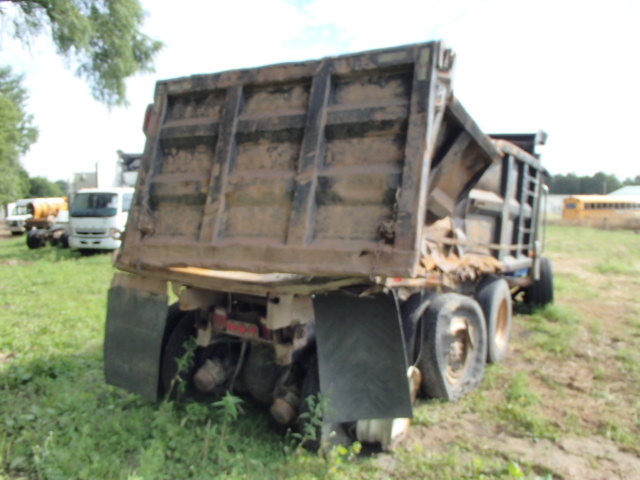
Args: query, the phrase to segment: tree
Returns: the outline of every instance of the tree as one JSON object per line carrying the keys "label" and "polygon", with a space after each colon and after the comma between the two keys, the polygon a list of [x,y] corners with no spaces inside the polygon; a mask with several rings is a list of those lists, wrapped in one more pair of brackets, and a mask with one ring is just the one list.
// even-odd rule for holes
{"label": "tree", "polygon": [[610,174],[606,174],[603,172],[599,172],[591,177],[586,176],[581,178],[581,192],[587,194],[607,194],[621,187],[621,183],[615,175]]}
{"label": "tree", "polygon": [[624,186],[631,185],[640,185],[640,175],[636,175],[635,178],[630,177],[624,180],[623,184]]}
{"label": "tree", "polygon": [[62,188],[58,182],[52,182],[44,177],[33,177],[29,179],[29,189],[28,196],[33,198],[52,197],[66,196],[66,190]]}
{"label": "tree", "polygon": [[592,176],[584,176],[578,177],[575,173],[570,173],[566,175],[559,174],[552,177],[550,185],[551,192],[555,194],[607,194],[619,188],[623,185],[615,175],[599,172]]}
{"label": "tree", "polygon": [[140,31],[144,18],[144,13],[138,0],[0,0],[0,17],[10,16],[13,23],[13,36],[26,44],[45,31],[50,35],[58,53],[74,66],[76,75],[88,81],[93,97],[111,107],[126,104],[126,92],[125,79],[139,72],[153,72],[153,58],[162,47],[162,43],[149,37]]}
{"label": "tree", "polygon": [[580,193],[580,179],[575,173],[570,173],[566,175],[559,174],[552,177],[550,184],[550,189],[551,193],[556,194],[576,194]]}
{"label": "tree", "polygon": [[58,180],[53,183],[58,187],[60,192],[63,192],[59,195],[67,195],[69,188],[69,182],[68,182],[64,180]]}
{"label": "tree", "polygon": [[37,139],[38,131],[32,124],[32,116],[25,113],[25,106],[28,98],[26,90],[21,86],[22,76],[13,74],[9,67],[0,67],[0,205],[24,196],[29,188],[28,175],[19,162],[20,158]]}

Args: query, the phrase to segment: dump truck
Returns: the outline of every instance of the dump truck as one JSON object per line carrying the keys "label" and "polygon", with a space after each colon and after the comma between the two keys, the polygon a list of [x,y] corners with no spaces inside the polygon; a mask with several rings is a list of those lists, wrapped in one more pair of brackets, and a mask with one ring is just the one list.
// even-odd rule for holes
{"label": "dump truck", "polygon": [[51,197],[49,198],[33,198],[25,201],[25,207],[27,214],[31,216],[25,220],[25,227],[27,231],[26,243],[29,249],[37,249],[43,247],[48,243],[54,246],[68,247],[68,225],[69,217],[67,197]]}
{"label": "dump truck", "polygon": [[106,381],[154,401],[166,395],[208,401],[230,392],[266,405],[277,423],[316,433],[318,441],[347,442],[353,438],[387,447],[409,424],[416,395],[455,400],[480,384],[486,363],[500,361],[507,352],[514,299],[540,306],[553,300],[552,264],[543,256],[546,173],[534,148],[545,138],[540,134],[489,136],[483,133],[452,92],[453,53],[439,41],[314,60],[159,81],[144,121],[146,141],[133,202],[108,299],[104,352]]}

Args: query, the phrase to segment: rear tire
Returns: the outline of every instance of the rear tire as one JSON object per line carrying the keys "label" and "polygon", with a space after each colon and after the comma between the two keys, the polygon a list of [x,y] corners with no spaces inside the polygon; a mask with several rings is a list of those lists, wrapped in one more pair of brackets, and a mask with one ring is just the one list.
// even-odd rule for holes
{"label": "rear tire", "polygon": [[475,298],[482,308],[486,320],[487,340],[487,363],[498,363],[504,358],[508,350],[510,333],[512,320],[512,304],[511,293],[507,283],[503,278],[491,277],[482,283],[475,295]]}
{"label": "rear tire", "polygon": [[26,243],[29,249],[38,249],[44,247],[45,243],[44,239],[40,236],[37,230],[30,230],[27,234]]}
{"label": "rear tire", "polygon": [[60,242],[59,244],[60,248],[66,249],[69,248],[69,241],[68,234],[64,233],[60,238]]}
{"label": "rear tire", "polygon": [[[180,369],[178,363],[185,355],[187,351],[185,343],[195,338],[196,334],[195,320],[193,316],[186,312],[184,315],[180,316],[171,331],[165,331],[166,341],[163,350],[160,373],[160,386],[163,393],[173,398],[188,398],[193,396],[196,390],[192,381],[194,375],[197,370],[199,364],[196,351],[190,363],[184,368]],[[179,384],[183,382],[185,383],[184,389],[179,388]],[[174,320],[169,317],[167,321]],[[174,313],[170,309],[169,314]]]}
{"label": "rear tire", "polygon": [[430,304],[430,301],[435,297],[436,293],[432,291],[421,291],[410,296],[401,306],[401,317],[403,334],[407,356],[407,363],[412,366],[415,362],[417,353],[420,349],[420,325],[423,316]]}
{"label": "rear tire", "polygon": [[487,338],[484,316],[479,304],[471,298],[457,293],[447,293],[435,297],[423,317],[421,351],[418,358],[418,365],[422,374],[422,384],[424,392],[430,397],[456,401],[479,384],[483,376],[485,363]]}
{"label": "rear tire", "polygon": [[527,304],[534,307],[541,307],[548,304],[553,303],[554,298],[553,283],[553,273],[552,264],[549,258],[543,256],[540,260],[540,278],[525,289],[525,294],[524,299]]}

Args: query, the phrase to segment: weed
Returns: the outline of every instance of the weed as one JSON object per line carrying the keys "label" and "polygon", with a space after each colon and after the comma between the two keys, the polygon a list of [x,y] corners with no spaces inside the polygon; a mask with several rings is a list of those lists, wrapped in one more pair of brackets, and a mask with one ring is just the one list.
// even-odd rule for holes
{"label": "weed", "polygon": [[564,418],[562,426],[564,431],[567,431],[580,436],[588,436],[590,432],[582,417],[579,413],[569,412]]}
{"label": "weed", "polygon": [[518,372],[513,377],[505,393],[505,403],[498,406],[497,411],[499,418],[507,423],[512,433],[533,438],[542,438],[555,439],[558,430],[547,420],[542,417],[536,407],[540,401],[538,395],[531,389],[528,376],[523,372]]}
{"label": "weed", "polygon": [[460,443],[451,445],[445,452],[437,452],[424,449],[420,444],[410,449],[396,452],[393,467],[393,477],[401,479],[418,478],[429,480],[488,479],[510,479],[537,478],[531,468],[517,461],[477,449],[471,453],[468,447]]}
{"label": "weed", "polygon": [[636,377],[640,376],[640,355],[636,349],[626,348],[620,348],[616,354],[616,358],[621,364],[621,368],[623,372],[632,376],[632,377]]}
{"label": "weed", "polygon": [[413,413],[413,417],[412,424],[419,425],[427,427],[435,424],[439,422],[440,418],[440,409],[439,411],[437,400],[430,402],[414,406]]}
{"label": "weed", "polygon": [[592,320],[589,324],[589,329],[591,334],[595,337],[596,337],[600,336],[603,332],[603,325],[601,321],[599,320]]}
{"label": "weed", "polygon": [[602,367],[598,365],[595,369],[593,374],[595,380],[600,381],[604,379],[606,374],[606,371]]}
{"label": "weed", "polygon": [[297,420],[299,431],[288,431],[285,446],[285,453],[299,452],[303,448],[313,448],[320,445],[321,439],[321,432],[324,415],[326,411],[327,401],[327,397],[319,394],[307,396],[304,400],[306,407],[301,409],[302,413],[299,414]]}
{"label": "weed", "polygon": [[640,265],[633,262],[629,262],[629,259],[621,258],[609,258],[609,259],[596,263],[593,267],[594,271],[601,274],[631,275],[636,275],[640,274]]}
{"label": "weed", "polygon": [[182,357],[176,359],[177,371],[176,375],[171,381],[170,386],[166,395],[166,400],[170,399],[173,393],[184,394],[187,387],[187,382],[182,376],[183,372],[189,371],[193,364],[195,353],[198,346],[195,338],[191,337],[184,342],[183,345],[185,352]]}
{"label": "weed", "polygon": [[578,274],[573,272],[568,273],[564,272],[559,272],[554,275],[554,291],[557,296],[563,296],[571,298],[582,298],[584,297],[595,298],[600,295],[600,291]]}
{"label": "weed", "polygon": [[506,376],[508,372],[507,368],[501,363],[496,364],[487,365],[485,369],[483,381],[483,385],[489,389],[493,389],[498,388],[505,383]]}
{"label": "weed", "polygon": [[535,311],[533,315],[529,316],[527,320],[527,328],[533,332],[531,340],[534,345],[543,350],[554,354],[566,356],[573,354],[573,346],[577,330],[581,319],[576,312],[568,308],[559,305],[551,304]]}
{"label": "weed", "polygon": [[640,453],[640,448],[637,442],[637,435],[633,434],[628,425],[623,425],[620,420],[621,419],[608,417],[602,420],[598,430],[601,435],[608,439],[631,448],[638,453]]}
{"label": "weed", "polygon": [[[228,440],[230,427],[235,422],[242,411],[241,406],[243,400],[227,392],[222,398],[214,403],[213,407],[217,409],[222,416],[216,428],[217,432],[214,451],[216,452],[217,463],[224,466],[230,457],[230,452]],[[209,419],[205,428],[206,436],[203,454],[203,462],[206,460],[210,435],[212,433],[211,420]]]}

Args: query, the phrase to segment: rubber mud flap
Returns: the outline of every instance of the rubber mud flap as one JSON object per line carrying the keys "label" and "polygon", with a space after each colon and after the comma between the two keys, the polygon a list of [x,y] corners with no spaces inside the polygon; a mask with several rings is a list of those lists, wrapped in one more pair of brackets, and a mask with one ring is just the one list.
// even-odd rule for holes
{"label": "rubber mud flap", "polygon": [[412,409],[407,376],[407,363],[401,325],[394,297],[389,294],[379,294],[368,297],[332,293],[325,295],[317,295],[314,299],[320,384],[320,390],[327,400],[324,422],[351,422],[362,419],[412,417]]}
{"label": "rubber mud flap", "polygon": [[118,274],[114,279],[108,295],[108,305],[104,349],[105,374],[107,383],[140,395],[148,400],[156,401],[158,397],[158,389],[159,373],[164,326],[168,310],[165,282],[150,281]]}

